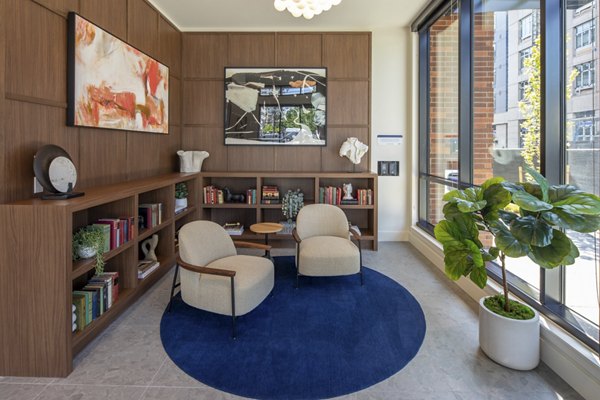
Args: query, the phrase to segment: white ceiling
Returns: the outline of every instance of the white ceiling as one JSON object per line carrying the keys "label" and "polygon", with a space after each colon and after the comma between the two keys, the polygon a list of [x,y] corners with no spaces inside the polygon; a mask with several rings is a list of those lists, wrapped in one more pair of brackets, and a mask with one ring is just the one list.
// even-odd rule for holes
{"label": "white ceiling", "polygon": [[344,31],[371,30],[380,28],[403,27],[408,25],[418,12],[429,0],[343,0],[341,4],[309,20],[302,18],[295,18],[287,11],[279,12],[273,8],[273,0],[148,0],[182,31]]}

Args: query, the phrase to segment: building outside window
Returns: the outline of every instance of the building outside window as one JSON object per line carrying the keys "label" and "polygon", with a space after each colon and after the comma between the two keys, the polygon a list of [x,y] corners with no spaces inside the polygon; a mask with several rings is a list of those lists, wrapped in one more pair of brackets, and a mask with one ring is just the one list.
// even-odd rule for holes
{"label": "building outside window", "polygon": [[575,124],[574,129],[574,135],[573,140],[576,142],[588,142],[593,140],[598,137],[598,132],[596,128],[596,122],[594,116],[594,110],[590,111],[580,112],[575,112],[572,120]]}
{"label": "building outside window", "polygon": [[531,46],[520,51],[519,52],[519,73],[524,73],[525,71],[525,60],[531,56],[532,51]]}
{"label": "building outside window", "polygon": [[519,40],[522,41],[526,39],[531,37],[533,32],[533,18],[532,14],[530,14],[525,17],[519,20]]}
{"label": "building outside window", "polygon": [[595,24],[594,19],[583,23],[575,27],[575,48],[577,49],[585,47],[590,45],[595,42]]}
{"label": "building outside window", "polygon": [[528,84],[528,82],[526,81],[520,81],[518,84],[518,101],[523,101],[525,97],[525,91]]}
{"label": "building outside window", "polygon": [[590,61],[578,65],[575,67],[578,72],[575,78],[575,85],[576,94],[578,89],[579,90],[593,87],[595,83],[595,61]]}

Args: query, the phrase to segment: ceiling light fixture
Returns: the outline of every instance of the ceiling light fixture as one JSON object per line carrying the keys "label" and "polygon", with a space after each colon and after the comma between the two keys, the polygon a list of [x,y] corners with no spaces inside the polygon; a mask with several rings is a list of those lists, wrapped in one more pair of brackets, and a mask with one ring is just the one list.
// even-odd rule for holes
{"label": "ceiling light fixture", "polygon": [[302,16],[306,19],[310,19],[324,11],[328,11],[333,6],[340,4],[342,0],[274,0],[274,8],[279,11],[283,11],[287,9],[294,17],[298,17]]}

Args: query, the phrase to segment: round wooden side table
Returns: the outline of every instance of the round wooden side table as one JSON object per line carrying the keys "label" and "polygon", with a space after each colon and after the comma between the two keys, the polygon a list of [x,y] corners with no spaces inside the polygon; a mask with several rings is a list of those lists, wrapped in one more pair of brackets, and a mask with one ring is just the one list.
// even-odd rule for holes
{"label": "round wooden side table", "polygon": [[[265,222],[263,223],[258,223],[251,225],[249,229],[253,232],[259,234],[265,234],[265,244],[268,245],[269,243],[269,237],[268,239],[269,234],[280,232],[284,227],[278,223]],[[271,255],[269,250],[265,250],[265,257],[272,259]]]}

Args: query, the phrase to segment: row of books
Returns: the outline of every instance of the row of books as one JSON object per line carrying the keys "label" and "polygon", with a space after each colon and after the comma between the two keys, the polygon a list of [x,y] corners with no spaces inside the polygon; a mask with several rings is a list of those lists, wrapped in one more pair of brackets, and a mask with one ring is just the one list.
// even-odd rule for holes
{"label": "row of books", "polygon": [[234,236],[239,236],[243,234],[244,230],[244,225],[239,222],[235,222],[233,223],[226,223],[222,226],[227,232],[229,235]]}
{"label": "row of books", "polygon": [[122,217],[120,218],[102,218],[95,222],[92,226],[98,227],[102,230],[105,240],[104,239],[105,247],[103,252],[107,252],[116,248],[133,239],[135,227],[134,217]]}
{"label": "row of books", "polygon": [[140,204],[138,207],[139,223],[140,229],[148,229],[156,226],[162,224],[163,203],[148,203],[146,204]]}
{"label": "row of books", "polygon": [[357,192],[357,196],[358,204],[361,205],[373,205],[374,202],[373,191],[372,189],[358,189]]}
{"label": "row of books", "polygon": [[262,204],[279,204],[280,202],[280,194],[277,186],[266,185],[262,185],[262,193],[261,198]]}
{"label": "row of books", "polygon": [[257,204],[257,190],[255,189],[248,189],[246,192],[246,203],[251,205],[253,204]]}
{"label": "row of books", "polygon": [[328,186],[319,188],[319,203],[338,205],[373,205],[373,193],[372,189],[357,189],[356,193],[358,197],[351,199],[344,199],[343,189],[340,187]]}
{"label": "row of books", "polygon": [[80,331],[111,308],[114,303],[118,300],[119,290],[119,276],[118,272],[106,272],[99,275],[94,275],[81,290],[76,290],[72,292],[72,300],[75,307],[75,317],[76,330]]}
{"label": "row of books", "polygon": [[151,261],[143,260],[138,262],[138,279],[144,279],[154,271],[160,266],[160,262],[158,261]]}
{"label": "row of books", "polygon": [[223,204],[224,200],[223,191],[220,189],[212,185],[203,187],[203,204]]}

